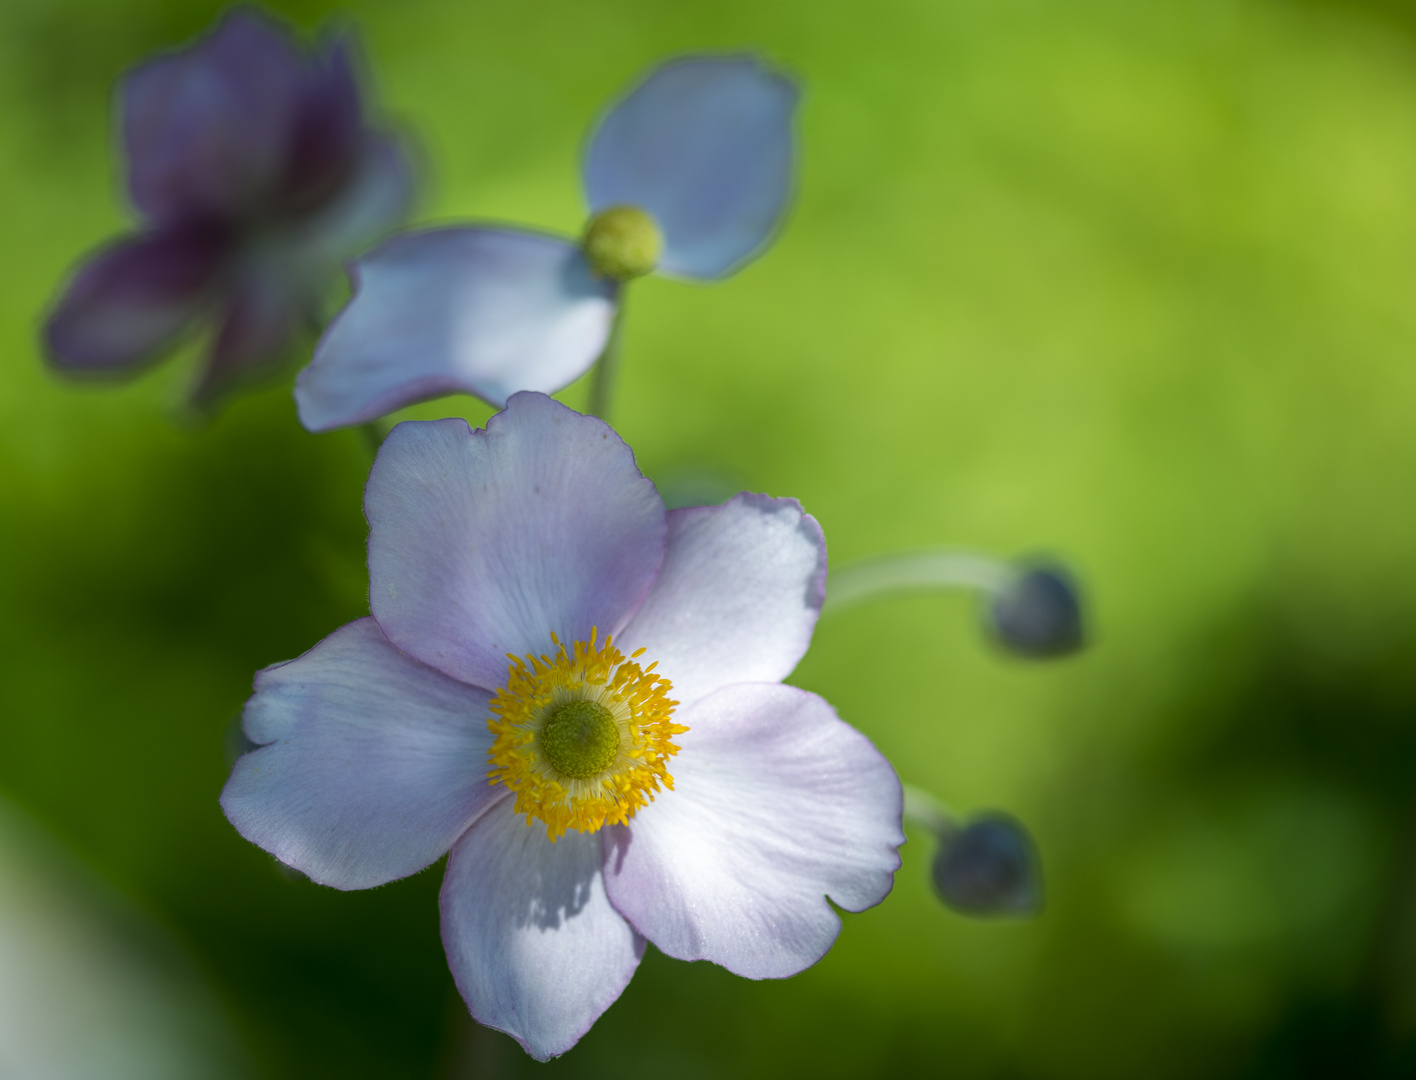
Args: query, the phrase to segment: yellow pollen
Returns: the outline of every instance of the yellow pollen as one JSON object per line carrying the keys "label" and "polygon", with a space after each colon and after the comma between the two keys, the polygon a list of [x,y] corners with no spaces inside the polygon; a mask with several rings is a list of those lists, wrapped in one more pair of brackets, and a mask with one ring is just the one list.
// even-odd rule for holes
{"label": "yellow pollen", "polygon": [[599,645],[593,628],[588,642],[574,642],[569,653],[553,633],[554,656],[511,656],[507,684],[491,701],[488,725],[495,738],[489,753],[489,782],[503,784],[516,793],[515,812],[546,822],[552,842],[569,829],[592,833],[607,823],[625,824],[663,788],[673,789],[666,762],[680,749],[670,738],[689,729],[670,720],[676,702],[667,698],[671,683],[638,662],[642,648],[627,660],[608,637]]}

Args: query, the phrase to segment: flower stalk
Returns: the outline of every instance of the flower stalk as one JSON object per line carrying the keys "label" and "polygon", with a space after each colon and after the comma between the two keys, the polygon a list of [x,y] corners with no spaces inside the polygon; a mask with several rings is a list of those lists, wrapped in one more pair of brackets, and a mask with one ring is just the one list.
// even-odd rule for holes
{"label": "flower stalk", "polygon": [[970,551],[954,549],[937,549],[883,556],[849,565],[831,576],[823,614],[846,609],[877,598],[927,590],[960,588],[981,593],[984,600],[983,619],[987,633],[1007,652],[1028,659],[1051,659],[1069,655],[1082,649],[1086,639],[1080,590],[1069,570],[1051,563],[1015,564]]}
{"label": "flower stalk", "polygon": [[617,378],[626,302],[624,289],[622,290],[606,344],[593,368],[587,413],[607,421]]}
{"label": "flower stalk", "polygon": [[991,556],[966,550],[943,548],[876,557],[851,564],[831,574],[823,614],[839,612],[875,599],[906,594],[923,590],[962,589],[993,594],[999,593],[1017,577],[1018,571],[1008,564]]}

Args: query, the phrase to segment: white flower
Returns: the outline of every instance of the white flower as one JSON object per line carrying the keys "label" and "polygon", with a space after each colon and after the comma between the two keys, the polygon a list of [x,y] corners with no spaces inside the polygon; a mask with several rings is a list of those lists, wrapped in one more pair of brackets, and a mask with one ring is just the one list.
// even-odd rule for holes
{"label": "white flower", "polygon": [[788,977],[823,957],[841,928],[831,904],[858,912],[884,899],[900,861],[902,789],[886,759],[818,696],[780,683],[806,651],[822,600],[826,566],[822,531],[794,500],[743,494],[720,506],[668,511],[612,429],[536,393],[521,393],[481,432],[456,419],[396,426],[379,453],[366,489],[372,614],[337,631],[301,658],[260,672],[243,723],[258,748],[239,759],[220,801],[240,833],[318,882],[343,889],[371,887],[414,873],[450,851],[441,900],[444,944],[458,986],[477,1020],[510,1034],[539,1059],[566,1052],[621,993],[649,940],[671,957],[711,960],[749,978]]}

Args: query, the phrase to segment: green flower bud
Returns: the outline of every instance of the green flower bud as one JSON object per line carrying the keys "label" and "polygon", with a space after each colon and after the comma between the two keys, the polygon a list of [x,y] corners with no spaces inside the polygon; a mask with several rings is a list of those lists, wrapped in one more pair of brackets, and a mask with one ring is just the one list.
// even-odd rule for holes
{"label": "green flower bud", "polygon": [[648,274],[655,268],[663,248],[663,237],[658,225],[648,213],[635,206],[621,205],[608,207],[592,217],[587,227],[582,244],[585,255],[596,273],[618,281],[625,281]]}

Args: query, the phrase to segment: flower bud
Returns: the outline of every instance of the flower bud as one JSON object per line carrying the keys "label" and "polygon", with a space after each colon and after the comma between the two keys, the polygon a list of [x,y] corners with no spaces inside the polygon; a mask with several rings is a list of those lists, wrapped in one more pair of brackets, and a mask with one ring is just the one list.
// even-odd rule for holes
{"label": "flower bud", "polygon": [[1083,620],[1079,591],[1073,577],[1058,565],[1038,565],[1024,570],[993,594],[986,615],[989,630],[1004,648],[1021,656],[1037,659],[1059,657],[1078,651],[1084,644]]}
{"label": "flower bud", "polygon": [[1040,911],[1042,904],[1041,868],[1034,845],[1025,828],[1013,818],[1000,813],[989,813],[977,818],[961,829],[944,834],[932,866],[932,877],[937,894],[946,905],[961,914],[979,917],[994,916],[1032,917]]}
{"label": "flower bud", "polygon": [[655,269],[663,249],[663,236],[653,217],[639,207],[623,205],[609,207],[599,212],[590,220],[582,243],[586,258],[597,273],[617,281],[625,281],[648,274]]}

